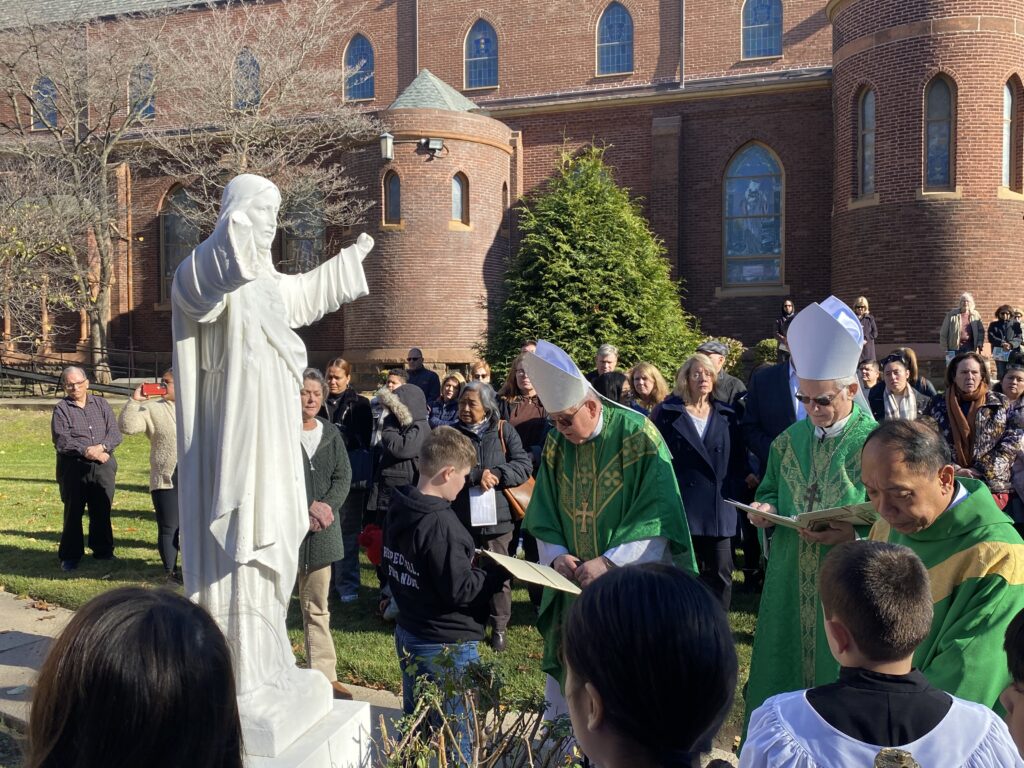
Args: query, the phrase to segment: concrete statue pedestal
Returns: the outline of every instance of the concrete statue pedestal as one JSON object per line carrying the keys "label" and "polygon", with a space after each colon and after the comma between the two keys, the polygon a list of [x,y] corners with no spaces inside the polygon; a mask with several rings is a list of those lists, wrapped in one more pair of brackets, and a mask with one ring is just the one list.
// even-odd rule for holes
{"label": "concrete statue pedestal", "polygon": [[252,755],[246,758],[246,768],[369,768],[372,764],[370,704],[366,702],[335,701],[331,711],[311,728],[301,735],[276,757],[268,757]]}

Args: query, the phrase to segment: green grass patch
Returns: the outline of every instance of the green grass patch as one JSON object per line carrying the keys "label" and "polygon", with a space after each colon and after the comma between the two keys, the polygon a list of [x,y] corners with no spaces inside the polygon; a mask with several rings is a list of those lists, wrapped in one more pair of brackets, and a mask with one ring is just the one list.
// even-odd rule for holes
{"label": "green grass patch", "polygon": [[[148,442],[144,436],[127,437],[115,455],[119,464],[112,516],[117,562],[100,562],[86,555],[75,573],[61,573],[56,552],[62,525],[62,508],[54,474],[55,457],[50,435],[50,412],[5,409],[0,412],[0,577],[0,585],[10,593],[30,595],[74,610],[102,591],[123,585],[164,586],[164,573],[156,547],[157,529],[148,488]],[[332,593],[331,620],[338,660],[339,677],[345,682],[400,692],[400,675],[393,640],[393,626],[377,616],[376,576],[370,563],[362,559],[362,586],[358,601],[342,605]],[[494,655],[488,646],[481,644],[482,657],[498,660],[511,692],[518,694],[541,692],[544,680],[540,668],[542,641],[534,625],[535,615],[524,588],[513,590],[513,606],[507,651]],[[739,692],[747,679],[758,598],[736,589],[730,619],[741,665],[737,701],[716,743],[728,749],[742,725],[742,704]],[[296,598],[292,601],[288,621],[289,634],[298,659],[303,660],[302,621]]]}

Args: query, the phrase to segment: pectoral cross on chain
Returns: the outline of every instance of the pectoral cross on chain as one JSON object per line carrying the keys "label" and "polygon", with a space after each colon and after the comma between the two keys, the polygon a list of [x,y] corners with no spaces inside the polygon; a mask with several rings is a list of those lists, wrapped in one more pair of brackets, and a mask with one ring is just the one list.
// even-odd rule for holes
{"label": "pectoral cross on chain", "polygon": [[583,534],[588,533],[588,519],[593,524],[595,517],[594,511],[588,511],[588,502],[584,501],[582,505],[582,509],[577,512],[575,516],[582,519],[579,530]]}
{"label": "pectoral cross on chain", "polygon": [[807,511],[809,512],[814,510],[818,499],[819,487],[817,481],[816,481],[807,488],[806,504],[807,502]]}

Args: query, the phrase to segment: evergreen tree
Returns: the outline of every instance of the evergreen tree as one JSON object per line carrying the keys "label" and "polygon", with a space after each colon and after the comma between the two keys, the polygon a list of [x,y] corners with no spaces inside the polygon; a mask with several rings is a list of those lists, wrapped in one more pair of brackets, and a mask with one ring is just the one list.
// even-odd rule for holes
{"label": "evergreen tree", "polygon": [[521,211],[520,228],[524,236],[506,274],[507,298],[500,309],[486,349],[487,359],[501,367],[509,364],[526,338],[542,338],[560,345],[577,361],[584,372],[591,369],[594,353],[602,342],[618,347],[623,368],[645,359],[659,367],[670,381],[678,367],[702,340],[695,319],[682,310],[680,284],[672,280],[663,245],[651,231],[638,203],[615,183],[602,148],[588,147],[574,156],[564,151],[556,175]]}

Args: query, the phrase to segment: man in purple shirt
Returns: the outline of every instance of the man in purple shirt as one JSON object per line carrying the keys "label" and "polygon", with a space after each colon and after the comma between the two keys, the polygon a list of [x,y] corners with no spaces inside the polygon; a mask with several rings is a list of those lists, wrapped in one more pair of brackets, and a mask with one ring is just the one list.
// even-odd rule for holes
{"label": "man in purple shirt", "polygon": [[52,438],[57,452],[56,475],[64,507],[63,527],[58,553],[63,571],[74,571],[84,553],[82,518],[87,505],[89,513],[88,541],[94,557],[101,560],[114,559],[110,514],[115,485],[117,463],[112,454],[123,439],[113,413],[106,399],[90,395],[88,377],[80,367],[67,367],[62,374],[66,396],[55,408],[51,422]]}

